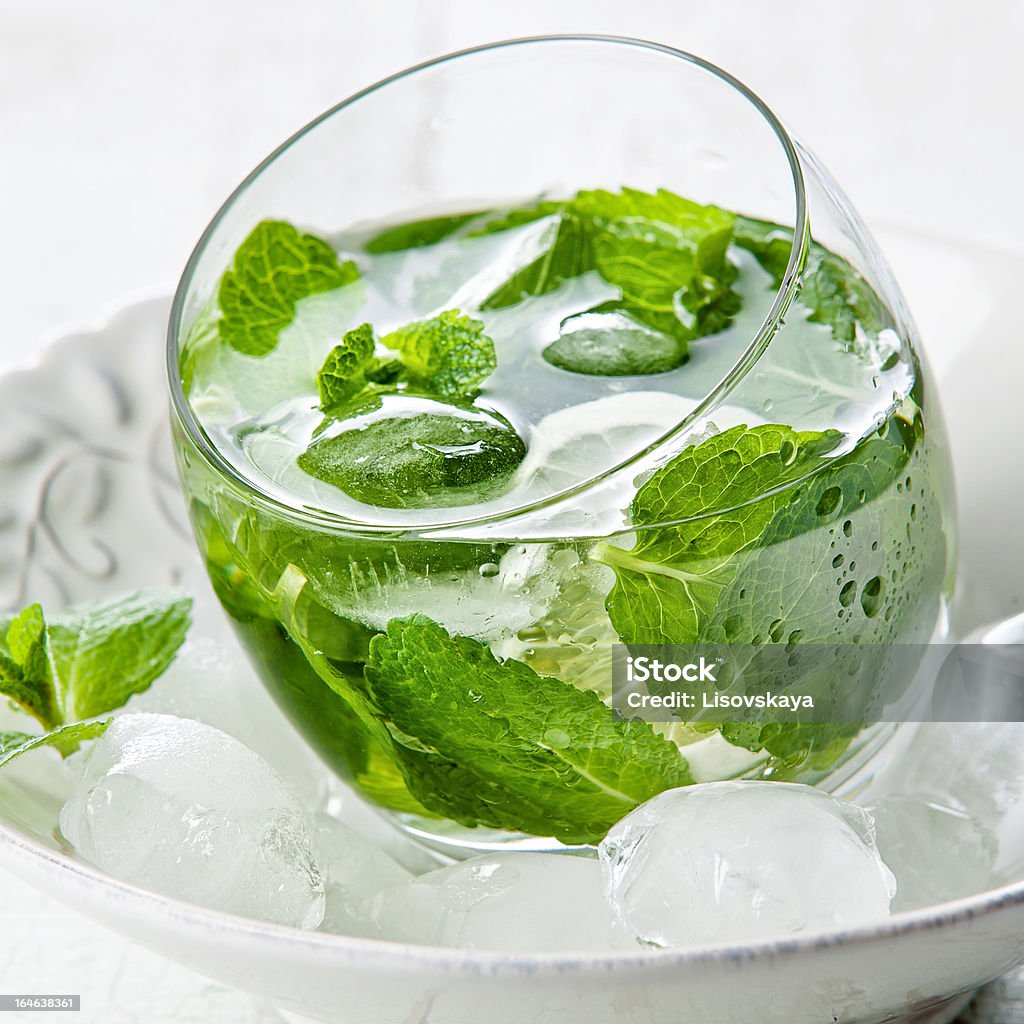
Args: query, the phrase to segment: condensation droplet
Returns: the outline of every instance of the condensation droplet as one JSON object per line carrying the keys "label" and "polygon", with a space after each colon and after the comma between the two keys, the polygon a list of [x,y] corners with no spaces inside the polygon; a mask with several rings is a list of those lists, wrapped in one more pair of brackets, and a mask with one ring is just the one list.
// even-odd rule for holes
{"label": "condensation droplet", "polygon": [[816,506],[817,515],[824,518],[830,517],[836,513],[842,500],[842,492],[839,487],[833,486],[823,492]]}
{"label": "condensation droplet", "polygon": [[883,583],[880,577],[876,576],[866,582],[861,592],[861,606],[867,618],[874,618],[878,613],[882,604]]}

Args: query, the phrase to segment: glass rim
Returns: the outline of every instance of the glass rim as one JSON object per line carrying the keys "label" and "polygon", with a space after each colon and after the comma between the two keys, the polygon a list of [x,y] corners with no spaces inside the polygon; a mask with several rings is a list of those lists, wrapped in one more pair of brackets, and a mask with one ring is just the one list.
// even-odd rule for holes
{"label": "glass rim", "polygon": [[[172,411],[189,442],[213,471],[251,502],[268,507],[277,515],[323,530],[354,536],[401,538],[444,533],[446,540],[458,540],[450,532],[502,523],[554,505],[588,490],[662,449],[716,409],[758,361],[770,343],[795,294],[809,249],[809,229],[805,182],[797,144],[770,107],[743,82],[711,62],[686,51],[660,43],[628,36],[585,34],[547,34],[512,38],[468,47],[426,60],[383,78],[338,102],[297,130],[256,165],[231,192],[205,228],[190,255],[174,293],[168,325],[166,364]],[[413,524],[406,522],[358,522],[341,514],[282,501],[235,468],[205,433],[186,395],[180,373],[180,344],[186,298],[200,261],[215,231],[235,204],[264,171],[296,143],[331,117],[377,91],[424,71],[465,58],[516,47],[563,43],[595,43],[637,48],[671,57],[710,74],[746,100],[768,125],[779,143],[791,171],[795,209],[795,218],[788,262],[772,303],[751,340],[734,364],[686,416],[651,442],[608,469],[541,498],[491,513]]]}

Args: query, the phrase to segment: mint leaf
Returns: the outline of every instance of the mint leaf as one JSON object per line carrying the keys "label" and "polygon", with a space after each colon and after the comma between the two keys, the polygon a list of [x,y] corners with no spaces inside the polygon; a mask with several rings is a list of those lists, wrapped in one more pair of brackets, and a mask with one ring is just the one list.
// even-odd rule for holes
{"label": "mint leaf", "polygon": [[[896,417],[845,456],[825,459],[839,437],[836,432],[797,434],[787,427],[734,428],[680,454],[641,486],[631,509],[639,538],[631,551],[600,544],[593,556],[614,568],[617,578],[606,602],[612,622],[625,643],[716,643],[751,646],[747,665],[733,664],[742,694],[787,687],[815,697],[815,721],[786,723],[691,723],[702,730],[718,728],[729,742],[773,755],[773,777],[827,767],[881,707],[900,696],[893,688],[910,678],[915,644],[926,643],[936,617],[945,565],[945,541],[932,520],[940,508],[918,454],[920,442],[916,426]],[[779,679],[777,661],[759,661],[766,644],[834,644],[835,661],[824,667],[819,659],[794,664],[791,680]],[[864,545],[861,534],[890,540],[888,544]]]}
{"label": "mint leaf", "polygon": [[17,757],[32,750],[47,746],[56,748],[64,757],[76,751],[82,741],[95,739],[104,733],[110,721],[102,722],[75,723],[57,728],[43,735],[33,735],[15,732],[0,732],[0,769]]}
{"label": "mint leaf", "polygon": [[629,317],[616,313],[586,313],[569,318],[563,325],[559,339],[546,347],[541,354],[548,363],[569,372],[600,376],[624,376],[663,373],[681,366],[687,355],[687,347],[674,338],[646,327]]}
{"label": "mint leaf", "polygon": [[140,590],[110,601],[68,609],[54,620],[49,632],[53,663],[56,667],[67,718],[91,718],[121,706],[134,694],[146,690],[171,664],[184,640],[190,624],[191,599],[183,595],[157,590]]}
{"label": "mint leaf", "polygon": [[656,735],[647,723],[619,721],[594,693],[542,676],[517,660],[498,662],[485,645],[466,637],[451,637],[440,625],[423,616],[389,622],[387,632],[372,639],[365,675],[381,713],[388,721],[410,790],[425,807],[470,825],[482,825],[556,837],[565,842],[597,842],[629,810],[662,790],[693,782],[686,763],[674,744]]}
{"label": "mint leaf", "polygon": [[0,692],[38,720],[45,729],[53,729],[62,719],[55,667],[53,663],[45,621],[41,607],[36,603],[28,607],[10,621],[6,633],[6,652],[0,650]]}
{"label": "mint leaf", "polygon": [[638,491],[631,505],[632,522],[639,531],[635,546],[628,551],[605,542],[597,545],[592,556],[614,569],[617,578],[606,603],[615,630],[626,644],[693,643],[715,610],[723,589],[732,581],[738,569],[737,555],[756,545],[779,507],[790,500],[791,494],[779,489],[822,466],[824,456],[840,441],[840,432],[797,432],[783,425],[732,428],[680,453],[645,482]]}
{"label": "mint leaf", "polygon": [[363,390],[367,383],[367,372],[373,369],[376,363],[374,334],[371,325],[365,323],[343,335],[341,343],[330,352],[317,376],[317,380],[321,409],[329,414],[341,408]]}
{"label": "mint leaf", "polygon": [[[684,342],[710,331],[702,324],[715,306],[724,303],[735,313],[735,301],[728,288],[736,273],[726,256],[732,238],[734,215],[717,207],[700,205],[661,189],[654,195],[625,187],[619,194],[600,190],[580,193],[573,203],[573,210],[586,222],[592,241],[594,268],[605,280],[621,289],[622,299],[616,306],[643,323]],[[715,320],[715,330],[723,325]]]}
{"label": "mint leaf", "polygon": [[445,400],[461,399],[470,400],[475,396],[480,386],[495,369],[497,364],[493,341],[486,335],[483,323],[452,308],[431,319],[413,322],[382,337],[382,345],[399,353],[404,370],[403,376],[417,389]]}
{"label": "mint leaf", "polygon": [[369,425],[315,441],[297,460],[301,470],[340,489],[362,502],[388,508],[415,508],[462,503],[494,494],[525,456],[526,447],[515,431],[501,418],[481,412],[471,414],[453,407],[450,414],[423,413],[409,417],[394,417],[373,421]]}
{"label": "mint leaf", "polygon": [[[940,507],[922,466],[917,465],[918,440],[913,426],[895,417],[883,429],[803,483],[767,526],[758,547],[750,553],[722,594],[714,615],[702,631],[701,642],[830,644],[835,657],[826,667],[816,660],[794,673],[794,688],[814,696],[818,722],[788,725],[743,723],[747,734],[740,745],[766,750],[784,762],[826,766],[881,708],[902,696],[897,690],[911,675],[919,654],[913,645],[927,643],[936,617],[947,555],[942,533],[931,520]],[[779,681],[760,668],[756,658],[743,670],[743,693],[763,692]],[[884,544],[864,545],[864,535],[888,539]],[[736,727],[727,725],[721,731],[734,743]]]}
{"label": "mint leaf", "polygon": [[[834,338],[848,346],[854,342],[858,324],[866,331],[875,335],[886,326],[891,326],[892,318],[873,289],[847,261],[812,241],[797,300],[808,310],[808,319],[831,328]],[[791,251],[793,236],[792,230],[773,223],[742,217],[736,217],[735,244],[751,252],[772,276],[776,287],[781,286]]]}
{"label": "mint leaf", "polygon": [[[620,291],[622,297],[602,304],[592,312],[620,312],[677,342],[673,358],[678,366],[686,356],[686,343],[696,337],[723,329],[739,309],[739,297],[730,289],[737,272],[727,258],[735,216],[715,206],[703,206],[663,190],[653,194],[626,188],[617,194],[602,190],[584,191],[565,203],[545,202],[532,209],[514,211],[485,225],[474,234],[490,233],[549,218],[548,228],[526,240],[520,268],[484,301],[482,309],[504,308],[528,297],[552,292],[568,279],[594,270]],[[597,361],[566,356],[565,362],[594,365]],[[659,365],[666,363],[669,355],[662,355]],[[608,342],[614,356],[615,342]]]}
{"label": "mint leaf", "polygon": [[188,630],[191,600],[181,595],[160,591],[139,591],[105,603],[68,609],[48,623],[39,605],[30,605],[8,623],[5,648],[0,648],[0,692],[38,720],[47,731],[78,719],[94,717],[122,706],[131,695],[147,688],[171,663]]}
{"label": "mint leaf", "polygon": [[522,259],[524,264],[481,303],[481,310],[502,309],[517,303],[528,297],[547,294],[556,290],[567,279],[576,277],[594,267],[589,236],[584,225],[568,205],[544,203],[539,208],[510,215],[487,226],[485,234],[508,227],[517,227],[547,217],[552,218],[542,233],[527,240]]}
{"label": "mint leaf", "polygon": [[221,340],[246,356],[264,356],[275,349],[280,332],[294,320],[297,303],[303,298],[342,287],[358,279],[359,273],[352,260],[341,263],[332,247],[326,242],[310,234],[301,233],[288,222],[267,220],[257,225],[236,251],[231,268],[224,273],[218,289],[218,302],[221,312],[218,328]]}
{"label": "mint leaf", "polygon": [[429,218],[399,225],[385,230],[374,236],[364,244],[365,251],[376,255],[396,252],[433,245],[453,235],[461,228],[482,216],[482,212],[467,213]]}
{"label": "mint leaf", "polygon": [[[355,725],[371,765],[350,764],[361,788],[388,779],[386,791],[374,791],[389,806],[451,816],[461,822],[557,836],[565,842],[595,841],[629,809],[660,790],[694,781],[675,745],[657,736],[645,722],[620,722],[594,694],[539,675],[521,662],[498,663],[483,644],[465,637],[451,637],[441,626],[421,616],[390,621],[386,633],[372,637],[363,668],[331,658],[307,631],[310,625],[309,578],[296,564],[288,563],[272,583],[276,570],[268,565],[254,585],[273,611],[266,630],[289,660],[289,686],[303,689],[298,705],[313,718],[317,708],[332,709],[333,705],[303,681],[298,661],[281,646],[280,622],[308,667],[344,702],[354,719],[342,738],[348,743]],[[351,756],[351,750],[334,751],[330,737],[322,736],[319,742],[337,761]],[[325,564],[333,560],[338,574],[344,567],[325,552]]]}

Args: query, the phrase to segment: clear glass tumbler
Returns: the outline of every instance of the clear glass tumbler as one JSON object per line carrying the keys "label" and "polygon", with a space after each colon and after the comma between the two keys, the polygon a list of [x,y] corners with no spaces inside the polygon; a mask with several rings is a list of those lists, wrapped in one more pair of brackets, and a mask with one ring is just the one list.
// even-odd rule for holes
{"label": "clear glass tumbler", "polygon": [[[544,37],[483,46],[421,65],[370,87],[325,113],[276,150],[235,190],[201,238],[179,286],[170,323],[168,358],[176,449],[195,534],[217,593],[271,694],[332,769],[412,829],[452,845],[595,843],[620,816],[662,787],[728,777],[780,778],[835,786],[875,755],[892,730],[878,721],[878,680],[860,677],[839,724],[756,730],[680,720],[653,726],[618,721],[609,706],[615,645],[712,643],[780,647],[921,644],[940,633],[952,580],[950,471],[941,418],[911,317],[877,246],[831,176],[747,87],[698,57],[652,43],[600,37]],[[361,519],[348,507],[298,498],[283,475],[263,473],[240,457],[216,419],[217,389],[198,386],[204,359],[217,349],[218,283],[242,241],[262,219],[285,220],[332,239],[356,226],[572,196],[581,188],[674,192],[739,214],[728,258],[758,262],[771,284],[748,298],[728,343],[694,342],[678,409],[669,423],[647,384],[630,408],[649,428],[627,454],[607,443],[615,422],[571,423],[551,442],[533,489],[481,512],[450,507]],[[645,481],[686,461],[712,463],[718,484],[706,494],[699,471],[672,501],[637,500]],[[395,656],[385,686],[381,640],[418,615],[432,623]],[[235,379],[262,381],[282,372],[272,361],[238,355]],[[502,383],[528,397],[542,370],[526,362]],[[747,466],[752,443],[766,444],[759,474],[735,485],[727,468]],[[312,396],[325,344],[298,374]],[[351,308],[331,327],[338,336],[361,321]]]}

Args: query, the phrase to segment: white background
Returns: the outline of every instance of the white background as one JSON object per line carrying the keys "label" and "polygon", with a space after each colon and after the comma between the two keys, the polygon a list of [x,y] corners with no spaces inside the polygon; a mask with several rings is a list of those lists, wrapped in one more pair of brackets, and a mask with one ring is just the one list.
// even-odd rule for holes
{"label": "white background", "polygon": [[[241,0],[0,0],[0,368],[29,360],[44,336],[100,316],[128,293],[172,288],[196,238],[227,193],[277,143],[326,107],[383,75],[444,51],[502,37],[560,31],[622,33],[657,39],[706,56],[745,80],[823,159],[873,226],[900,224],[1019,249],[1024,234],[1024,129],[1020,112],[1024,88],[1024,4],[1008,0],[712,0],[522,0],[500,5],[482,0],[380,0],[376,3]],[[81,991],[88,996],[80,1022],[275,1021],[278,1017],[102,932],[6,878],[0,877],[0,991]],[[952,317],[971,293],[958,297],[956,267],[949,267],[942,284]],[[930,284],[907,267],[909,297]]]}
{"label": "white background", "polygon": [[821,157],[871,222],[901,223],[1013,243],[1024,237],[1024,130],[1020,122],[1024,89],[1024,4],[1009,0],[713,0],[516,0],[508,5],[478,0],[381,0],[359,4],[338,0],[176,0],[172,3],[118,0],[0,0],[0,301],[0,364],[23,357],[54,326],[89,320],[128,291],[173,285],[197,236],[230,189],[283,137],[352,91],[423,57],[494,38],[555,31],[592,31],[641,35],[692,50],[728,68],[760,93]]}

